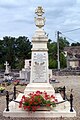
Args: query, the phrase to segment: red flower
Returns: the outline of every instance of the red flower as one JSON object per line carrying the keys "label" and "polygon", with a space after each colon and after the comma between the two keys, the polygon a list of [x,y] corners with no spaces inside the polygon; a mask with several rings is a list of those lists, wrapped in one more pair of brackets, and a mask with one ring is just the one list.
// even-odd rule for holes
{"label": "red flower", "polygon": [[51,98],[55,98],[55,96],[51,95]]}
{"label": "red flower", "polygon": [[35,112],[37,107],[36,106],[32,106],[32,111],[34,111]]}
{"label": "red flower", "polygon": [[47,100],[51,97],[49,95],[45,94],[45,99]]}
{"label": "red flower", "polygon": [[22,99],[25,99],[25,95],[24,96],[23,94]]}
{"label": "red flower", "polygon": [[27,109],[30,110],[30,106],[27,106]]}
{"label": "red flower", "polygon": [[24,110],[28,109],[27,108],[27,106],[23,106]]}
{"label": "red flower", "polygon": [[55,102],[58,102],[57,98],[56,100],[55,98]]}
{"label": "red flower", "polygon": [[19,104],[19,107],[22,108],[23,106],[24,110],[32,111],[36,111],[40,106],[44,106],[49,107],[52,105],[54,107],[57,101],[58,100],[54,97],[56,96],[50,95],[48,95],[47,92],[43,91],[45,92],[36,91],[36,93],[32,92],[34,93],[27,94],[29,95],[26,97],[23,95],[21,100]]}
{"label": "red flower", "polygon": [[43,92],[38,91],[36,91],[36,95],[39,95]]}
{"label": "red flower", "polygon": [[19,106],[20,109],[22,106],[22,101],[20,101]]}
{"label": "red flower", "polygon": [[47,107],[51,106],[49,105],[51,104],[46,104]]}

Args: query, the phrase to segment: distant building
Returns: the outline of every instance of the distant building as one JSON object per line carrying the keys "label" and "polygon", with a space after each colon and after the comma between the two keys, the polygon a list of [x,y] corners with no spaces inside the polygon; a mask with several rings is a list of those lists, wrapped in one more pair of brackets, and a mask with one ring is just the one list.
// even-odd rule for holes
{"label": "distant building", "polygon": [[67,59],[67,68],[75,68],[76,69],[80,68],[80,46],[72,46],[68,47],[65,47],[64,49],[65,55]]}

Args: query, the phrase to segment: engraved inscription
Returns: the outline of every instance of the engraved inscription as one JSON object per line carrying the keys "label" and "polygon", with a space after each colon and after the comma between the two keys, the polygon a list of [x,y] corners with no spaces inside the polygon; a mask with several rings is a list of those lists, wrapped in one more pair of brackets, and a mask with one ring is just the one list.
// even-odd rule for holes
{"label": "engraved inscription", "polygon": [[33,71],[34,75],[33,76],[33,81],[31,82],[44,82],[42,83],[47,82],[46,79],[46,54],[45,53],[37,52],[39,53],[34,53],[34,57],[33,62],[34,60]]}

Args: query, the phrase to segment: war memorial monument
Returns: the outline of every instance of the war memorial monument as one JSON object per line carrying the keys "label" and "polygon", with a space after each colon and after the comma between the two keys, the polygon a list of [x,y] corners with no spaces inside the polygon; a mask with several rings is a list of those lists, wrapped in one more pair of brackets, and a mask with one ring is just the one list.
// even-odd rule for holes
{"label": "war memorial monument", "polygon": [[[6,107],[5,110],[3,112],[3,116],[8,117],[18,117],[35,118],[46,118],[63,117],[75,117],[76,115],[76,111],[73,109],[72,113],[70,110],[70,102],[67,101],[63,102],[64,101],[60,93],[55,93],[55,91],[53,87],[49,82],[48,65],[48,49],[47,47],[48,37],[43,29],[43,28],[45,24],[45,19],[42,15],[44,14],[44,11],[42,7],[40,5],[36,10],[35,12],[37,16],[36,18],[35,16],[35,23],[37,28],[33,37],[32,38],[32,48],[31,69],[30,82],[26,87],[24,91],[24,93],[20,93],[17,97],[15,101],[11,101],[9,104],[9,111],[6,111]],[[44,92],[45,91],[50,95],[54,95],[60,104],[57,104],[56,107],[53,108],[49,110],[41,109],[43,110],[37,110],[34,112],[26,111],[20,108],[19,107],[19,103],[14,102],[16,101],[20,101],[23,95],[28,96],[26,95],[32,92],[36,92],[37,90],[40,91]]]}

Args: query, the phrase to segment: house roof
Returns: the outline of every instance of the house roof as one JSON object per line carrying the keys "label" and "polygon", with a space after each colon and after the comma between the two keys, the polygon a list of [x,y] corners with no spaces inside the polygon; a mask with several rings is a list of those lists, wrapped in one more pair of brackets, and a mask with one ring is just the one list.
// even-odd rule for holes
{"label": "house roof", "polygon": [[74,54],[72,53],[80,54],[80,46],[71,46],[69,47],[65,47],[64,50],[65,51],[69,53]]}

